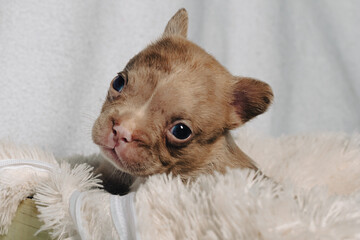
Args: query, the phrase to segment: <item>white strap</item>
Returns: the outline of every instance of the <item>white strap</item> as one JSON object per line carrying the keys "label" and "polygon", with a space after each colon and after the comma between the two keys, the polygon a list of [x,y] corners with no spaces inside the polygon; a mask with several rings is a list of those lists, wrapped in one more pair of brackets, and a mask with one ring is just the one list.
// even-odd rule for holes
{"label": "white strap", "polygon": [[[134,203],[134,197],[136,193],[132,192],[128,194],[123,196],[111,195],[110,200],[110,209],[113,222],[117,232],[121,240],[136,240],[140,239],[139,235],[136,229],[136,217]],[[26,159],[7,159],[5,160],[0,160],[0,169],[16,169],[25,167],[29,167],[33,168],[38,171],[59,171],[58,166],[48,163],[36,160]],[[86,240],[88,235],[86,231],[83,226],[81,212],[83,193],[75,190],[72,194],[69,201],[70,213],[72,218],[76,225],[79,234],[82,240]]]}
{"label": "white strap", "polygon": [[72,218],[76,225],[76,227],[80,236],[82,240],[86,240],[90,238],[87,237],[87,233],[85,230],[83,226],[81,212],[83,193],[79,192],[80,191],[75,190],[72,194],[69,201],[70,213]]}
{"label": "white strap", "polygon": [[0,168],[5,169],[14,169],[26,167],[30,167],[36,169],[34,170],[46,171],[50,171],[54,170],[58,168],[56,165],[40,161],[36,160],[28,159],[7,159],[5,160],[0,160]]}
{"label": "white strap", "polygon": [[112,219],[115,227],[121,240],[133,240],[140,239],[136,226],[136,217],[134,205],[134,197],[136,193],[132,192],[124,196],[112,195],[110,198],[110,207]]}

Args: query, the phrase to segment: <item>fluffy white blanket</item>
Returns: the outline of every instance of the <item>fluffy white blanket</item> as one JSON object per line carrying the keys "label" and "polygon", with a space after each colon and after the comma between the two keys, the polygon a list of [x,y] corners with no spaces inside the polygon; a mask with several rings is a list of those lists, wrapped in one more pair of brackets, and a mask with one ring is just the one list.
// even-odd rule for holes
{"label": "fluffy white blanket", "polygon": [[[224,175],[218,174],[199,177],[197,181],[191,184],[183,184],[179,179],[164,175],[151,176],[136,190],[134,200],[136,223],[136,232],[141,239],[360,239],[360,134],[350,136],[343,134],[316,134],[303,136],[283,137],[275,139],[256,135],[243,130],[237,133],[237,141],[240,147],[254,159],[262,170],[270,179],[258,177],[254,178],[255,173],[247,170],[231,169]],[[54,165],[55,170],[48,174],[39,171],[33,166],[28,166],[19,179],[17,167],[2,169],[0,161],[0,233],[5,234],[19,202],[30,193],[34,192],[41,218],[45,223],[42,229],[52,230],[53,237],[76,239],[85,236],[89,239],[115,239],[119,237],[116,224],[111,217],[110,194],[96,188],[99,183],[91,174],[91,168],[81,165],[71,169],[69,164],[63,163],[58,166],[53,157],[38,150],[27,149],[3,144],[0,148],[0,159],[19,158],[40,160]],[[74,190],[82,192],[82,233],[70,212],[69,200]]]}

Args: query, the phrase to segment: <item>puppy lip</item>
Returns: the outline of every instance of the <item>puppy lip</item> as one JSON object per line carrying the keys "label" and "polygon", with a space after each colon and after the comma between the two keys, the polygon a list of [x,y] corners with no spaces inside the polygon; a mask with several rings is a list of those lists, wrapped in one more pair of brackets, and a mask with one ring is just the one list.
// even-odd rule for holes
{"label": "puppy lip", "polygon": [[110,160],[115,161],[116,161],[120,160],[115,151],[115,148],[110,148],[106,146],[100,146],[101,151],[105,154],[107,158],[110,158]]}
{"label": "puppy lip", "polygon": [[114,148],[112,148],[105,146],[99,146],[102,153],[105,155],[106,159],[117,165],[118,165],[121,160],[116,153]]}
{"label": "puppy lip", "polygon": [[126,146],[133,143],[127,143],[119,141],[114,147],[102,146],[100,146],[101,151],[103,152],[109,161],[110,161],[117,167],[124,171],[125,171],[129,168],[127,168],[126,159],[123,159],[121,156],[123,151],[128,147],[130,146]]}

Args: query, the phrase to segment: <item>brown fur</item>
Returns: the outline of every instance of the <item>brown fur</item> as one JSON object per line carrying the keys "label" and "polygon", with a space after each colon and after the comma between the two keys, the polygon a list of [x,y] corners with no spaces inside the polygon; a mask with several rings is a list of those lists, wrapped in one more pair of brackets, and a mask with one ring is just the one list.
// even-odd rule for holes
{"label": "brown fur", "polygon": [[[185,179],[217,171],[224,172],[226,167],[235,167],[256,169],[254,162],[236,146],[229,132],[233,128],[237,127],[266,110],[272,101],[273,95],[270,87],[265,83],[249,78],[234,77],[210,55],[198,46],[186,39],[188,18],[185,9],[180,9],[169,22],[162,37],[157,41],[146,48],[129,61],[122,73],[127,83],[120,94],[110,86],[109,92],[100,114],[93,127],[93,141],[99,145],[109,160],[119,169],[135,176],[146,176],[158,173],[171,173],[181,176]],[[121,159],[107,144],[108,135],[113,131],[113,125],[125,124],[131,130],[133,141],[127,143],[122,152]],[[192,129],[192,136],[186,141],[182,143],[173,143],[168,130],[178,121],[183,122]]]}

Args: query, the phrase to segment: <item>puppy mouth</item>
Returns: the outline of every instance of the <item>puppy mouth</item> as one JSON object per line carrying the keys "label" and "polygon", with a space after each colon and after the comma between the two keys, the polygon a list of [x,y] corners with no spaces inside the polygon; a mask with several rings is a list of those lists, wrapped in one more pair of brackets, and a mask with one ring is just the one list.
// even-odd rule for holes
{"label": "puppy mouth", "polygon": [[120,159],[115,150],[115,147],[113,148],[106,147],[102,146],[100,146],[100,149],[101,151],[109,161],[115,165],[115,167],[119,168],[120,170],[124,170],[125,167],[122,160]]}
{"label": "puppy mouth", "polygon": [[122,171],[126,172],[133,175],[142,175],[143,170],[144,166],[141,160],[130,156],[126,153],[130,150],[137,147],[136,145],[130,144],[133,146],[131,146],[119,143],[121,144],[116,144],[113,148],[105,146],[100,146],[101,151],[105,156],[114,166]]}

